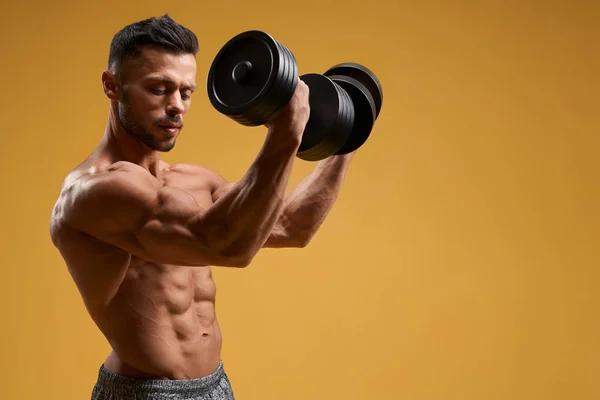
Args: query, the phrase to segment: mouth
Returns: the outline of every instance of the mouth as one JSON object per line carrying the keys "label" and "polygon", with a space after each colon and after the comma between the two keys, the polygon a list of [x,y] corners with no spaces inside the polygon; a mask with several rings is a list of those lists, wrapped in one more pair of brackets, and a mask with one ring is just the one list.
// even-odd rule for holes
{"label": "mouth", "polygon": [[167,132],[172,135],[173,135],[180,131],[181,129],[181,125],[159,125],[159,127]]}

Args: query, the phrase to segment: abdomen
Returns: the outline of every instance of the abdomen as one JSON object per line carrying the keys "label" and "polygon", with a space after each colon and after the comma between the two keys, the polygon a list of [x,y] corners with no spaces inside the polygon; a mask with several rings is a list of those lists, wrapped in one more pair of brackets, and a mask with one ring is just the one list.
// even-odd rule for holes
{"label": "abdomen", "polygon": [[205,376],[213,372],[217,367],[220,359],[221,335],[215,314],[215,285],[208,268],[196,268],[172,266],[163,266],[145,263],[138,260],[133,260],[117,295],[102,314],[102,328],[120,361],[127,366],[146,374],[161,376],[173,379],[182,379],[177,377]]}

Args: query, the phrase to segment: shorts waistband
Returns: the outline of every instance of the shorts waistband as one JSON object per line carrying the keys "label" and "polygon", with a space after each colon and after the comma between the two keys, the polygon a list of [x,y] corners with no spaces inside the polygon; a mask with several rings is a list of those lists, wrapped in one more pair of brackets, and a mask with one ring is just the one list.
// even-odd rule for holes
{"label": "shorts waistband", "polygon": [[164,393],[191,394],[196,394],[214,389],[225,376],[222,359],[216,371],[206,377],[183,380],[155,379],[146,379],[130,377],[111,372],[102,364],[99,370],[96,386],[113,393],[125,396],[134,394],[155,393],[159,392]]}

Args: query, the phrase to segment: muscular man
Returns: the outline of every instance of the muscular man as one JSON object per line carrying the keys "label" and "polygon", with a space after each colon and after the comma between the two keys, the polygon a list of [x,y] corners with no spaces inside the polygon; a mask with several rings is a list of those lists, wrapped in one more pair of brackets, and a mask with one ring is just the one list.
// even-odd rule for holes
{"label": "muscular man", "polygon": [[220,356],[221,336],[215,310],[215,284],[211,276],[211,266],[242,268],[248,266],[262,247],[303,247],[309,242],[334,204],[352,156],[333,156],[318,163],[312,173],[285,197],[286,189],[304,128],[309,116],[308,88],[300,81],[293,97],[283,113],[267,127],[263,146],[241,179],[232,184],[206,167],[179,164],[170,165],[160,160],[160,153],[172,149],[180,132],[196,86],[196,56],[198,45],[196,35],[167,16],[132,23],[116,34],[111,43],[108,68],[102,75],[103,90],[110,101],[108,120],[103,137],[95,150],[67,175],[52,214],[50,232],[80,292],[88,312],[111,346],[112,351],[101,365],[92,399],[233,399],[233,393]]}

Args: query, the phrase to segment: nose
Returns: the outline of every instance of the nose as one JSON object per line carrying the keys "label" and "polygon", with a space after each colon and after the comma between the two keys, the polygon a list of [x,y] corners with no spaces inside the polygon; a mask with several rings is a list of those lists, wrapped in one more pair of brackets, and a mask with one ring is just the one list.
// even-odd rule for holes
{"label": "nose", "polygon": [[166,110],[168,115],[173,116],[182,114],[184,111],[184,106],[183,101],[179,92],[175,91],[172,96],[169,97],[169,102],[167,106],[167,110]]}

